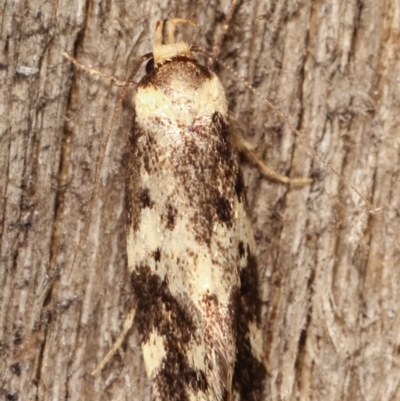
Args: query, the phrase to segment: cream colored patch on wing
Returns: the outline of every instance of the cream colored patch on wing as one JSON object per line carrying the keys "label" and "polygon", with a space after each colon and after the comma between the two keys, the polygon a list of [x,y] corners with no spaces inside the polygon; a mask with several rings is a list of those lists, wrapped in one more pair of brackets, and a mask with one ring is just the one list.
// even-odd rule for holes
{"label": "cream colored patch on wing", "polygon": [[152,330],[150,337],[148,341],[142,345],[143,353],[147,375],[151,378],[160,369],[162,362],[163,358],[167,355],[163,343],[163,338],[159,334]]}
{"label": "cream colored patch on wing", "polygon": [[157,88],[150,86],[138,89],[135,102],[135,107],[137,116],[137,120],[143,124],[144,120],[151,118],[157,118],[171,120],[188,125],[190,124],[192,120],[191,116],[184,112],[179,108],[173,105],[169,97],[165,95],[162,91]]}
{"label": "cream colored patch on wing", "polygon": [[[127,236],[127,253],[130,272],[133,271],[135,264],[141,261],[145,261],[152,271],[155,271],[156,265],[154,258],[148,258],[162,243],[164,234],[161,229],[161,220],[160,213],[156,213],[153,209],[145,208],[141,210],[141,225],[135,236],[130,229]],[[161,279],[165,278],[161,271],[159,272]]]}
{"label": "cream colored patch on wing", "polygon": [[188,389],[188,393],[189,399],[191,401],[209,401],[209,399],[210,399],[208,395],[201,391],[194,392],[190,389]]}
{"label": "cream colored patch on wing", "polygon": [[206,369],[205,361],[206,359],[206,350],[203,343],[198,344],[192,339],[188,344],[186,354],[189,364],[199,371],[205,371]]}
{"label": "cream colored patch on wing", "polygon": [[[213,379],[209,383],[210,386],[208,390],[210,393],[206,394],[202,392],[197,392],[191,399],[191,394],[189,391],[189,399],[198,401],[201,400],[222,400],[222,395],[225,388],[229,388],[231,386],[234,362],[234,347],[232,348],[233,352],[231,360],[221,360],[221,357],[226,356],[224,350],[233,345],[227,339],[226,336],[227,332],[225,332],[225,337],[221,331],[217,336],[215,331],[220,331],[220,327],[215,322],[216,326],[214,327],[212,340],[213,346],[207,348],[204,342],[198,344],[193,340],[189,343],[185,353],[189,363],[195,370],[205,372],[208,377]],[[231,368],[229,372],[225,371],[227,366]],[[224,345],[220,347],[225,338],[226,341]],[[228,377],[226,377],[226,373],[228,373]],[[210,361],[212,366],[210,368]]]}
{"label": "cream colored patch on wing", "polygon": [[259,361],[263,361],[263,360],[262,337],[260,328],[257,326],[256,322],[252,321],[249,325],[249,331],[250,341],[252,352],[252,353]]}
{"label": "cream colored patch on wing", "polygon": [[205,81],[203,85],[197,90],[197,98],[198,102],[197,111],[197,116],[205,114],[213,114],[214,112],[218,112],[224,116],[226,116],[228,112],[227,103],[224,90],[222,85],[218,77],[214,73],[212,78]]}
{"label": "cream colored patch on wing", "polygon": [[[220,249],[213,243],[210,250],[210,246],[198,242],[193,232],[187,230],[187,219],[177,218],[174,230],[163,230],[161,221],[162,207],[157,206],[160,202],[154,190],[151,194],[154,205],[152,209],[147,208],[141,209],[140,223],[136,234],[132,230],[128,230],[127,241],[127,249],[129,268],[131,272],[139,262],[145,261],[152,271],[162,279],[166,276],[170,278],[169,285],[169,290],[173,296],[179,296],[179,294],[186,293],[189,287],[192,298],[197,305],[205,293],[217,295],[221,306],[229,303],[232,287],[239,286],[239,271],[232,266],[227,269],[222,268],[225,262],[228,253],[237,251],[231,248],[231,242],[236,232],[227,230],[221,224],[216,224],[215,235],[219,240]],[[148,258],[158,247],[161,251],[161,263],[156,266],[155,258]],[[185,241],[182,241],[182,232],[186,233]],[[164,256],[168,249],[167,264]]]}

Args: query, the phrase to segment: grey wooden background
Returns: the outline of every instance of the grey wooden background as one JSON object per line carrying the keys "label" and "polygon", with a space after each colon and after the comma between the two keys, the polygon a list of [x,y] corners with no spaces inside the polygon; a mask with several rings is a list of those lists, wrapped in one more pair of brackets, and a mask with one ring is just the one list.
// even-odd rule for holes
{"label": "grey wooden background", "polygon": [[[297,190],[265,180],[257,170],[245,164],[245,175],[257,244],[264,312],[265,353],[272,370],[265,389],[265,400],[400,400],[400,157],[400,0],[253,0],[241,2],[222,48],[221,58],[234,67],[289,116],[321,154],[377,206],[384,207],[380,213],[372,216],[359,198],[309,154],[293,133],[231,74],[218,68],[231,108],[260,155],[278,172],[292,176],[313,176],[315,183]],[[126,141],[134,103],[134,92],[129,93],[117,121],[103,168],[99,200],[94,208],[91,229],[69,280],[72,257],[86,215],[102,137],[106,131],[120,89],[105,81],[73,68],[62,56],[63,50],[104,72],[127,78],[136,58],[152,49],[152,31],[157,19],[180,16],[197,20],[201,29],[180,28],[181,37],[210,49],[220,30],[230,1],[149,0],[1,1],[0,64],[0,399],[10,400],[148,400],[148,384],[134,327],[122,349],[100,375],[94,378],[89,374],[117,338],[130,304],[130,288],[126,265],[123,198]]]}

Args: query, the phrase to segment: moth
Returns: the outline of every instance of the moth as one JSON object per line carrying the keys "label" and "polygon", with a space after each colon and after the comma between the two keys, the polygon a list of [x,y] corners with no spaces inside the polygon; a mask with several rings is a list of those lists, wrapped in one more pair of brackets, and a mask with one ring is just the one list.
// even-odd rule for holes
{"label": "moth", "polygon": [[185,20],[174,19],[158,22],[155,32],[153,58],[147,65],[147,72],[138,85],[135,101],[135,115],[131,139],[131,154],[127,185],[127,246],[128,260],[136,306],[134,325],[140,334],[147,374],[152,382],[152,400],[254,400],[261,399],[266,371],[262,361],[261,320],[253,237],[238,155],[223,88],[217,76],[209,69],[196,61],[189,46],[185,42],[176,43],[174,32],[176,24]]}
{"label": "moth", "polygon": [[222,84],[214,73],[196,60],[189,44],[175,41],[175,26],[179,23],[194,24],[188,20],[176,18],[158,22],[155,30],[153,52],[142,59],[148,59],[146,73],[137,86],[135,101],[135,112],[130,139],[130,160],[127,173],[126,192],[126,223],[128,266],[131,276],[135,306],[130,318],[140,337],[147,374],[151,381],[151,400],[261,400],[266,374],[261,335],[261,304],[259,298],[255,247],[238,152],[239,141],[234,129],[235,124],[229,114]]}
{"label": "moth", "polygon": [[[135,307],[130,319],[140,336],[147,374],[151,381],[151,400],[261,400],[267,372],[263,354],[261,327],[261,304],[259,296],[254,241],[239,160],[238,151],[247,148],[235,132],[235,123],[228,112],[224,91],[218,78],[209,68],[197,62],[189,44],[175,41],[175,24],[192,22],[177,18],[158,22],[155,32],[153,52],[142,59],[148,61],[145,75],[138,84],[135,101],[135,112],[130,140],[130,160],[127,175],[126,193],[128,266],[131,273]],[[125,84],[125,88],[133,82],[131,77]]]}

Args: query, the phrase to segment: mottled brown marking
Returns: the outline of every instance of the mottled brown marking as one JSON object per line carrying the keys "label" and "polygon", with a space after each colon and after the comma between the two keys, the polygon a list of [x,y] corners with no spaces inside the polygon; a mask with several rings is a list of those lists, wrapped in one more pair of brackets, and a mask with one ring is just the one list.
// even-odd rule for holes
{"label": "mottled brown marking", "polygon": [[20,376],[21,374],[21,368],[19,363],[17,363],[19,362],[15,363],[11,365],[11,369],[12,373],[16,375],[16,376]]}
{"label": "mottled brown marking", "polygon": [[154,251],[153,256],[155,261],[158,262],[161,260],[161,252],[160,248],[158,248]]}
{"label": "mottled brown marking", "polygon": [[226,223],[226,222],[230,222],[233,216],[232,213],[232,208],[231,204],[228,200],[221,196],[217,198],[216,209],[217,215],[219,219],[219,220]]}
{"label": "mottled brown marking", "polygon": [[145,188],[141,191],[140,196],[140,204],[142,208],[149,208],[151,209],[153,205],[153,202],[151,201],[149,189],[147,188]]}
{"label": "mottled brown marking", "polygon": [[243,258],[245,255],[245,250],[243,241],[239,241],[238,248],[240,258]]}
{"label": "mottled brown marking", "polygon": [[178,210],[170,204],[167,205],[166,222],[166,228],[172,231],[175,226],[176,221],[176,217],[178,213]]}
{"label": "mottled brown marking", "polygon": [[212,122],[214,126],[219,130],[220,140],[216,147],[219,156],[222,160],[222,162],[227,163],[232,160],[233,145],[231,136],[232,135],[229,124],[223,119],[219,113],[215,112],[212,118]]}
{"label": "mottled brown marking", "polygon": [[196,332],[196,324],[193,319],[195,307],[189,302],[179,302],[170,293],[167,280],[162,280],[157,274],[153,274],[148,266],[139,264],[132,273],[132,284],[136,305],[135,326],[139,332],[142,343],[147,342],[152,331],[156,330],[164,339],[164,347],[166,352],[161,369],[153,380],[152,392],[157,391],[161,396],[160,400],[176,400],[189,401],[186,389],[191,388],[194,392],[207,390],[208,385],[204,372],[194,370],[190,365],[185,353],[185,348]]}
{"label": "mottled brown marking", "polygon": [[[213,123],[209,126],[202,124],[198,125],[196,132],[185,133],[184,146],[184,153],[179,164],[177,164],[175,172],[177,177],[182,177],[181,184],[187,198],[189,210],[193,208],[192,228],[196,233],[196,238],[200,242],[210,243],[213,231],[213,225],[209,223],[216,217],[222,222],[227,224],[231,222],[232,216],[232,205],[236,196],[235,187],[236,179],[239,169],[239,158],[233,146],[231,134],[221,131],[221,127],[226,125],[222,116],[217,112],[212,117]],[[230,148],[230,156],[226,150]]]}
{"label": "mottled brown marking", "polygon": [[238,198],[239,202],[242,202],[244,194],[244,184],[243,177],[241,171],[239,171],[237,175],[235,186],[235,191]]}

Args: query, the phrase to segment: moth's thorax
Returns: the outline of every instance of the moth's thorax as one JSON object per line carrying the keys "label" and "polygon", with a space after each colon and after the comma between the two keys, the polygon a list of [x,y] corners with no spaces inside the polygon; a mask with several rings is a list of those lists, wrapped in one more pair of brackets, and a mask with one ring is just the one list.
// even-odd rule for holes
{"label": "moth's thorax", "polygon": [[178,56],[156,67],[141,80],[137,92],[135,105],[137,122],[143,122],[150,118],[163,118],[172,119],[178,125],[183,124],[187,126],[191,125],[200,117],[211,117],[215,112],[219,112],[222,116],[227,116],[227,104],[223,88],[217,76],[206,67],[199,64],[195,59],[184,56]]}

